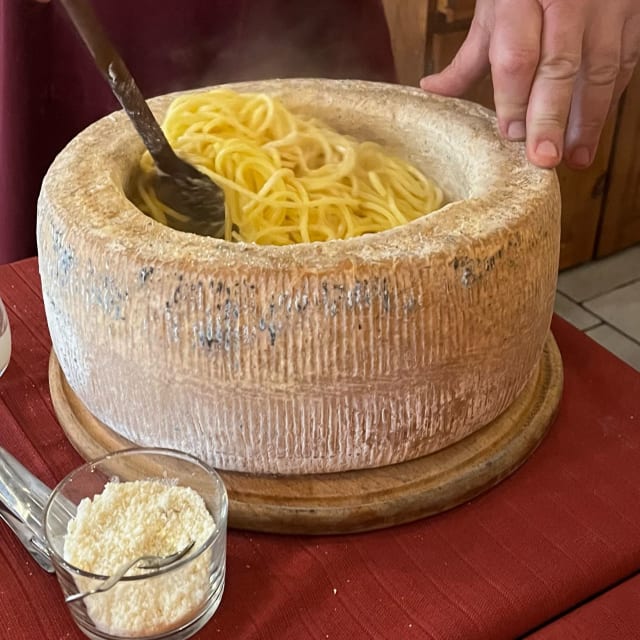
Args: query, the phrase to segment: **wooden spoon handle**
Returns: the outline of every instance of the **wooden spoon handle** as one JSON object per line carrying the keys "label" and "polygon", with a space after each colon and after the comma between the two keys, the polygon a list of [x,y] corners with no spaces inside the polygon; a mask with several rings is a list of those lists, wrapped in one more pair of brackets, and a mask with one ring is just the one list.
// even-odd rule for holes
{"label": "wooden spoon handle", "polygon": [[112,91],[126,112],[160,170],[171,173],[176,164],[180,162],[167,140],[160,126],[153,115],[135,81],[123,60],[107,36],[90,4],[87,0],[60,0],[69,17],[92,55],[97,66],[107,81]]}

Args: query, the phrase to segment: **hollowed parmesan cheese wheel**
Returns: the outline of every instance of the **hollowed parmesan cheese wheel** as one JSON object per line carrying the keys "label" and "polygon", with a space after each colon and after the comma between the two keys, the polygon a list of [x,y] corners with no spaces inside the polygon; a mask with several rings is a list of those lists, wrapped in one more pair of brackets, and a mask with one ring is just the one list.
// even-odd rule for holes
{"label": "hollowed parmesan cheese wheel", "polygon": [[[493,113],[470,103],[428,95],[416,89],[367,82],[292,79],[230,85],[236,90],[276,93],[291,110],[317,116],[340,131],[379,142],[410,161],[441,186],[449,203],[434,213],[392,230],[353,239],[278,247],[233,243],[176,231],[147,218],[127,200],[128,183],[143,149],[127,118],[119,112],[102,119],[78,135],[51,165],[40,195],[37,233],[43,294],[54,349],[66,379],[87,408],[114,431],[139,444],[173,447],[196,454],[218,468],[256,473],[304,474],[376,467],[423,456],[458,441],[481,428],[506,409],[531,377],[541,356],[552,313],[559,253],[560,197],[555,173],[529,165],[522,144],[500,140]],[[173,96],[151,100],[153,110],[161,118]]]}

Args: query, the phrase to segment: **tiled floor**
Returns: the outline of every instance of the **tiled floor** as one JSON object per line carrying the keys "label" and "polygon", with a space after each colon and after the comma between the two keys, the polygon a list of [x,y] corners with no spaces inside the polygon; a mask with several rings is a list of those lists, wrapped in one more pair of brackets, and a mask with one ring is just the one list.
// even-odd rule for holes
{"label": "tiled floor", "polygon": [[624,251],[607,258],[593,262],[562,272],[559,277],[555,309],[556,313],[581,330],[635,368],[640,371],[640,245],[636,245]]}

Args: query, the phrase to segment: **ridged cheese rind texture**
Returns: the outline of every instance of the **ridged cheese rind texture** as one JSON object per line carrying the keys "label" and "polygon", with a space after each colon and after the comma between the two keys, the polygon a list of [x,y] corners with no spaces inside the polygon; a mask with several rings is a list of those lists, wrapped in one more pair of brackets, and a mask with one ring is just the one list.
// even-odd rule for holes
{"label": "ridged cheese rind texture", "polygon": [[[555,173],[528,164],[521,144],[500,140],[493,113],[471,103],[424,94],[416,89],[357,81],[315,80],[278,80],[230,85],[237,90],[276,92],[290,108],[320,117],[343,132],[380,141],[416,164],[443,186],[450,203],[437,212],[393,230],[350,240],[276,247],[229,243],[174,231],[142,215],[123,193],[142,148],[125,116],[119,112],[102,119],[77,136],[55,160],[44,181],[39,202],[37,233],[43,296],[54,349],[69,384],[92,413],[117,432],[139,444],[171,447],[191,452],[219,468],[257,473],[302,474],[375,467],[419,457],[447,446],[480,429],[508,407],[535,371],[549,328],[556,286],[560,230],[560,195]],[[160,118],[173,96],[164,96],[150,102]]]}

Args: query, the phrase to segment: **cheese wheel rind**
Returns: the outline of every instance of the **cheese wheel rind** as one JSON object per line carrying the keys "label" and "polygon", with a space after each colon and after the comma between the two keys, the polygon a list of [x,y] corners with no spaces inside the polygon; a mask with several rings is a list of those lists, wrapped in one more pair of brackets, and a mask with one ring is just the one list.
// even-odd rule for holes
{"label": "cheese wheel rind", "polygon": [[[550,325],[557,276],[560,228],[560,198],[556,173],[531,166],[521,145],[500,139],[494,114],[472,103],[429,95],[416,89],[358,81],[295,79],[228,85],[238,90],[278,93],[289,108],[318,116],[341,131],[380,142],[407,158],[443,187],[449,204],[431,215],[389,231],[353,239],[278,247],[231,243],[174,231],[144,216],[125,196],[130,176],[143,148],[122,112],[105,117],[78,135],[57,157],[46,176],[39,199],[37,233],[43,296],[53,347],[67,381],[90,411],[113,430],[141,445],[173,447],[192,453],[218,468],[256,473],[303,474],[375,467],[419,457],[452,444],[486,425],[512,403],[536,369]],[[172,95],[149,101],[160,118]]]}

